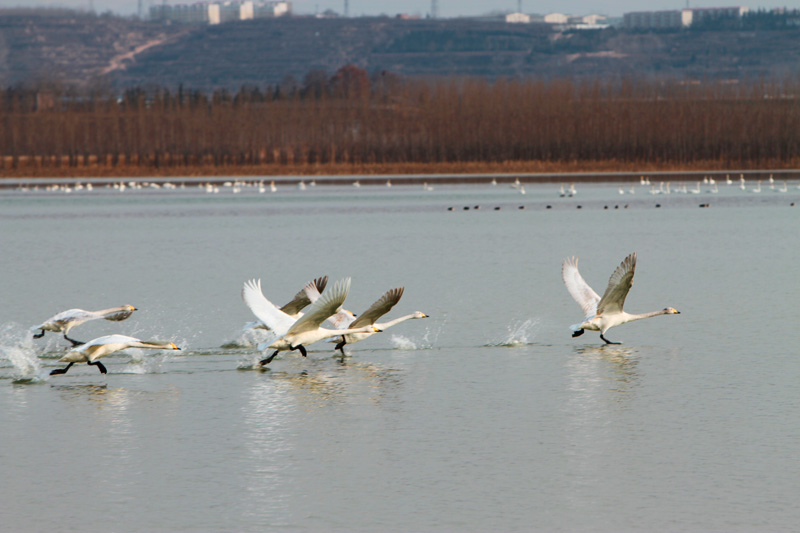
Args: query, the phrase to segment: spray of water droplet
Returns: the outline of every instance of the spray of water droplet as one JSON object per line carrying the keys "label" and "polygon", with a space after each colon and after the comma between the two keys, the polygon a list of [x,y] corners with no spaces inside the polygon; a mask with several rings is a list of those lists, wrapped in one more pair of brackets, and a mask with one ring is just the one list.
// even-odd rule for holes
{"label": "spray of water droplet", "polygon": [[510,347],[526,345],[531,343],[535,337],[535,334],[539,324],[539,319],[528,319],[521,322],[518,321],[507,326],[507,334],[503,340],[494,344],[498,346],[505,346]]}
{"label": "spray of water droplet", "polygon": [[0,327],[0,361],[8,361],[13,367],[12,378],[17,381],[30,380],[37,377],[41,374],[41,367],[31,333],[18,324],[8,323]]}

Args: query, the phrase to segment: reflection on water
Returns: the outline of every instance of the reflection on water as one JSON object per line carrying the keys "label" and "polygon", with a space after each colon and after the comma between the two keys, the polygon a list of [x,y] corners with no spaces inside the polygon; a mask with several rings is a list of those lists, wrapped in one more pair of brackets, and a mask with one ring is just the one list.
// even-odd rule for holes
{"label": "reflection on water", "polygon": [[636,349],[620,345],[602,345],[598,346],[579,346],[575,348],[575,353],[583,357],[573,360],[577,366],[584,365],[593,367],[591,372],[599,372],[600,378],[610,385],[608,390],[618,394],[620,399],[633,393],[640,380],[636,370],[639,363]]}
{"label": "reflection on water", "polygon": [[605,462],[604,457],[611,456],[618,445],[618,431],[627,425],[622,421],[625,410],[630,409],[641,380],[637,368],[639,363],[636,349],[619,345],[575,346],[574,354],[567,359],[568,383],[568,399],[565,404],[565,432],[567,467],[571,475],[567,478],[574,484],[573,490],[568,491],[572,506],[578,509],[587,504],[585,491],[604,483]]}

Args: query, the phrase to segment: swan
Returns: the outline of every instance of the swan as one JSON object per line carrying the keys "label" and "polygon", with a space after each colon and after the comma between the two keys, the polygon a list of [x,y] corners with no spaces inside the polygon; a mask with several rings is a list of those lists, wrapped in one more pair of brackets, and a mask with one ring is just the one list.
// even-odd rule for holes
{"label": "swan", "polygon": [[[366,326],[373,325],[382,331],[388,328],[407,320],[425,318],[429,317],[425,313],[418,311],[390,321],[382,323],[375,323],[378,319],[387,313],[398,303],[402,296],[404,291],[404,286],[387,291],[381,298],[376,301],[363,313],[357,318],[344,325],[344,327],[355,328]],[[336,345],[335,349],[340,350],[343,356],[345,355],[343,349],[344,345],[358,342],[371,336],[375,333],[370,331],[362,333],[352,333],[341,336],[341,341]]]}
{"label": "swan", "polygon": [[97,338],[72,349],[58,361],[70,363],[64,368],[52,370],[49,375],[65,374],[74,363],[80,363],[84,362],[92,366],[97,366],[101,373],[107,374],[106,367],[97,360],[114,352],[129,348],[140,348],[174,350],[181,350],[173,342],[145,341],[132,337],[116,334]]}
{"label": "swan", "polygon": [[762,180],[758,180],[757,187],[752,189],[752,192],[755,193],[760,193],[761,191],[761,186]]}
{"label": "swan", "polygon": [[567,258],[562,265],[562,278],[568,291],[583,310],[585,315],[584,322],[570,326],[573,332],[573,338],[582,335],[585,329],[596,331],[600,331],[600,338],[607,344],[621,344],[610,341],[604,337],[605,332],[609,329],[632,321],[664,314],[680,314],[677,310],[671,307],[654,312],[639,314],[630,314],[623,311],[624,301],[632,285],[636,262],[636,253],[632,253],[625,258],[610,277],[608,285],[602,298],[585,282],[578,270],[578,257]]}
{"label": "swan", "polygon": [[[313,302],[307,293],[313,288],[314,294],[318,296],[320,292],[324,291],[328,281],[328,276],[321,276],[309,282],[296,294],[292,300],[280,308],[281,311],[296,320],[302,316],[302,310]],[[259,320],[246,324],[243,330],[256,329],[261,329],[270,330],[269,326]],[[260,284],[260,279],[257,283],[252,281],[247,283],[253,283],[254,287],[251,290],[257,291],[263,297]]]}
{"label": "swan", "polygon": [[76,347],[84,343],[70,338],[67,335],[72,328],[88,321],[99,319],[103,319],[111,321],[121,321],[127,319],[137,308],[128,305],[95,311],[88,311],[81,309],[74,308],[59,313],[48,319],[40,325],[32,327],[31,332],[40,328],[41,332],[33,335],[34,339],[43,337],[46,331],[57,332],[62,332],[65,339],[69,341]]}
{"label": "swan", "polygon": [[347,296],[350,286],[350,278],[345,278],[326,291],[310,305],[307,312],[297,320],[282,312],[264,297],[260,290],[260,280],[245,283],[242,293],[244,301],[255,315],[279,336],[266,348],[275,350],[270,356],[260,361],[260,366],[268,365],[280,351],[288,351],[299,350],[303,356],[307,356],[305,346],[331,337],[350,333],[379,332],[378,328],[374,326],[333,330],[320,327],[323,321],[341,310],[342,305]]}

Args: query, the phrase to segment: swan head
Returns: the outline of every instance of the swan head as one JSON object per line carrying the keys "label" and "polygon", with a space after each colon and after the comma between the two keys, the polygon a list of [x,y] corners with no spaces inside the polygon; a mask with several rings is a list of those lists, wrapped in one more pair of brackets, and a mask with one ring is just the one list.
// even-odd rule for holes
{"label": "swan head", "polygon": [[377,332],[381,332],[384,331],[375,326],[372,326],[372,330],[377,333]]}
{"label": "swan head", "polygon": [[170,350],[181,350],[175,343],[167,341],[149,341],[145,343],[151,346],[151,347]]}
{"label": "swan head", "polygon": [[680,312],[674,308],[670,307],[664,309],[664,313],[667,314],[680,314]]}
{"label": "swan head", "polygon": [[123,306],[125,310],[131,312],[139,310],[133,306],[129,305],[125,305],[127,306]]}
{"label": "swan head", "polygon": [[423,318],[427,318],[430,316],[420,311],[416,311],[413,315],[413,318],[418,319]]}

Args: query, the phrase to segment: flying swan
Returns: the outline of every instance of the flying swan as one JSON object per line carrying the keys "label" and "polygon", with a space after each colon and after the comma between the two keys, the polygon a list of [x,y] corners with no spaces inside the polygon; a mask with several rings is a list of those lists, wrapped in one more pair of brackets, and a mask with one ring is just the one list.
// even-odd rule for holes
{"label": "flying swan", "polygon": [[46,331],[57,332],[62,332],[65,339],[69,341],[76,347],[84,343],[70,338],[67,335],[72,328],[88,321],[99,319],[103,319],[111,321],[121,321],[127,319],[137,309],[129,305],[117,307],[96,311],[88,311],[76,308],[67,310],[57,314],[50,318],[40,325],[32,327],[31,332],[40,328],[41,332],[33,335],[34,339],[43,337]]}
{"label": "flying swan", "polygon": [[[429,317],[425,313],[418,311],[384,323],[375,323],[378,319],[387,313],[398,303],[404,292],[404,287],[400,287],[389,290],[379,299],[375,302],[362,314],[342,327],[355,328],[372,325],[382,331],[395,325],[410,319],[418,319]],[[371,336],[375,333],[370,331],[362,333],[354,333],[342,335],[340,341],[335,348],[345,355],[343,347],[347,344],[351,344],[361,341]]]}
{"label": "flying swan", "polygon": [[72,349],[58,361],[70,363],[64,368],[52,370],[49,375],[65,374],[74,363],[80,363],[84,362],[92,366],[97,366],[101,373],[107,374],[106,368],[98,359],[115,352],[128,348],[136,348],[180,350],[173,342],[149,341],[144,341],[128,336],[115,334],[97,338]]}
{"label": "flying swan", "polygon": [[669,314],[680,314],[677,310],[671,307],[654,312],[639,314],[630,314],[623,311],[624,301],[632,285],[636,262],[636,253],[632,253],[624,259],[611,276],[608,285],[602,298],[586,283],[580,274],[577,267],[578,257],[567,258],[562,265],[562,278],[567,289],[584,312],[585,316],[584,322],[570,326],[573,338],[582,335],[585,329],[596,331],[600,331],[600,337],[606,344],[622,344],[617,342],[612,342],[605,338],[604,334],[611,328],[629,322],[654,316]]}
{"label": "flying swan", "polygon": [[378,328],[374,326],[333,330],[320,327],[323,321],[340,311],[349,291],[351,279],[346,278],[339,281],[330,289],[326,291],[314,302],[309,306],[307,311],[303,316],[296,320],[283,312],[265,298],[260,288],[260,280],[251,280],[245,283],[242,292],[243,299],[254,314],[279,336],[266,348],[275,350],[270,356],[260,361],[260,366],[268,365],[280,351],[288,351],[299,350],[303,356],[307,357],[306,346],[331,337],[350,333],[379,332]]}
{"label": "flying swan", "polygon": [[[309,297],[309,291],[313,288],[317,296],[324,291],[328,281],[328,276],[322,276],[309,282],[296,294],[292,300],[280,308],[280,310],[296,320],[302,316],[302,310],[313,302]],[[243,330],[258,329],[270,330],[270,328],[260,320],[256,321],[245,324]],[[260,285],[259,279],[259,292],[261,292]]]}

